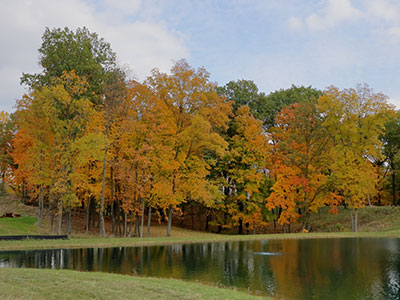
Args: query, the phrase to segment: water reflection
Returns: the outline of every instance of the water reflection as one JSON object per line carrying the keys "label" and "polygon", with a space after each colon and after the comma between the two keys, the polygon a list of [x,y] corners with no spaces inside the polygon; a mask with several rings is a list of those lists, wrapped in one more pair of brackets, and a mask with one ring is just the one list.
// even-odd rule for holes
{"label": "water reflection", "polygon": [[0,267],[20,267],[62,269],[68,269],[86,271],[94,271],[176,278],[209,282],[246,289],[285,299],[355,299],[387,299],[391,300],[400,299],[400,239],[316,239],[314,240],[286,240],[235,242],[141,247],[131,247],[21,251],[0,252]]}

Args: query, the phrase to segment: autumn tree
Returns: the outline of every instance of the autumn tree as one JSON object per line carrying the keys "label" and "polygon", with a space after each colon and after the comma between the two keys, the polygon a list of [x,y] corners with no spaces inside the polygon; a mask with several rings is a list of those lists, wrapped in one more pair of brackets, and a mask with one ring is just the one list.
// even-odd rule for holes
{"label": "autumn tree", "polygon": [[24,178],[34,189],[38,190],[39,214],[39,226],[43,217],[44,191],[57,196],[59,220],[58,229],[60,233],[64,206],[66,208],[67,224],[66,232],[71,233],[71,208],[76,202],[73,174],[75,159],[79,150],[75,144],[84,132],[88,117],[92,109],[91,101],[81,95],[86,91],[85,87],[87,83],[71,72],[66,73],[55,81],[53,85],[34,89],[30,94],[25,96],[19,101],[16,117],[19,130],[13,143],[15,148],[14,157],[19,169],[26,170],[22,175],[27,172],[31,175]]}
{"label": "autumn tree", "polygon": [[164,207],[168,213],[167,237],[171,233],[172,216],[173,210],[181,203],[191,199],[206,202],[212,201],[211,195],[206,176],[209,172],[207,162],[204,158],[205,150],[211,150],[222,154],[227,142],[214,130],[226,127],[230,110],[230,103],[225,103],[215,92],[216,86],[210,82],[208,72],[202,68],[195,70],[189,66],[186,61],[182,60],[176,63],[171,70],[171,75],[154,70],[146,83],[153,92],[158,100],[159,122],[164,125],[155,136],[155,144],[158,160],[155,164],[155,176],[152,191],[156,196],[164,201]]}
{"label": "autumn tree", "polygon": [[222,180],[221,183],[224,195],[225,196],[216,203],[216,208],[224,215],[219,217],[218,224],[227,227],[237,226],[239,235],[243,233],[244,226],[249,230],[255,231],[256,228],[266,224],[265,207],[265,196],[262,185],[267,184],[266,168],[267,156],[270,154],[268,141],[262,127],[262,122],[254,118],[248,106],[241,106],[237,110],[229,129],[230,136],[226,138],[229,144],[228,149],[223,157],[216,165],[213,171],[218,173]]}
{"label": "autumn tree", "polygon": [[[125,73],[118,69],[115,69],[106,74],[103,93],[103,99],[101,107],[103,111],[103,133],[106,139],[110,142],[117,139],[115,135],[119,136],[118,129],[113,128],[113,127],[123,115],[123,111],[121,109],[123,100],[126,96]],[[108,144],[104,148],[104,153],[102,165],[102,189],[100,202],[99,225],[100,234],[103,236],[105,235],[104,213],[105,197],[106,170],[107,166],[107,156],[110,148]],[[114,137],[114,139],[110,139],[110,137]]]}
{"label": "autumn tree", "polygon": [[387,103],[387,97],[380,93],[374,93],[367,85],[360,85],[355,88],[340,90],[331,86],[318,101],[318,108],[324,117],[323,127],[327,129],[334,145],[331,149],[330,154],[334,159],[331,169],[338,191],[343,195],[345,203],[351,210],[352,230],[356,232],[358,225],[358,209],[364,206],[368,198],[376,194],[377,175],[372,165],[372,160],[382,156],[382,143],[379,138],[384,132],[389,113],[393,111],[393,107]]}
{"label": "autumn tree", "polygon": [[51,125],[53,120],[52,107],[48,98],[43,94],[37,90],[30,93],[17,102],[17,110],[15,114],[15,118],[18,129],[17,133],[13,140],[13,148],[12,156],[17,168],[14,173],[14,184],[23,185],[23,191],[27,197],[27,191],[29,191],[31,199],[36,199],[39,205],[38,212],[38,225],[41,226],[43,220],[44,208],[44,199],[50,187],[51,183],[54,141],[54,131]]}
{"label": "autumn tree", "polygon": [[329,169],[333,159],[329,155],[329,151],[332,144],[326,130],[322,125],[323,119],[316,107],[316,99],[311,99],[285,107],[276,117],[274,126],[271,130],[271,138],[273,145],[271,172],[275,179],[271,194],[267,200],[269,209],[278,208],[280,212],[278,222],[282,224],[289,224],[300,218],[305,229],[310,230],[310,213],[315,212],[321,207],[328,205],[334,207],[337,203],[337,196],[333,192]]}
{"label": "autumn tree", "polygon": [[11,155],[12,150],[12,146],[11,142],[14,135],[14,125],[8,113],[4,111],[0,111],[0,175],[1,181],[0,190],[0,194],[5,194],[5,185],[8,178],[11,173],[12,165],[13,163]]}

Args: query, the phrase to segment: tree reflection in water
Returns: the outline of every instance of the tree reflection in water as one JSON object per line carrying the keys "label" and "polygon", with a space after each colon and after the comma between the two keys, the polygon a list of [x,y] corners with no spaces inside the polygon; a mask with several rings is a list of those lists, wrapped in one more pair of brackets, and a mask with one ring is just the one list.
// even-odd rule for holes
{"label": "tree reflection in water", "polygon": [[[45,250],[0,252],[0,267],[67,269],[83,271],[96,271],[194,280],[239,288],[287,299],[358,299],[400,299],[400,239],[383,239],[349,238],[347,239],[337,239],[279,240],[213,243],[158,246]],[[279,253],[283,255],[253,255],[262,252],[271,253]]]}

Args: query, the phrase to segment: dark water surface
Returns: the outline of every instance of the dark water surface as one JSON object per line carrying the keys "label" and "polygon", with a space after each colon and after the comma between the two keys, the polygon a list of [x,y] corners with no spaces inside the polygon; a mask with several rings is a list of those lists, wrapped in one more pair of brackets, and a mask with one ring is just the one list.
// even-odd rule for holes
{"label": "dark water surface", "polygon": [[70,249],[0,252],[0,267],[18,267],[68,269],[84,271],[97,271],[128,274],[135,274],[158,277],[177,278],[191,281],[195,280],[254,291],[261,294],[274,296],[279,299],[324,300],[336,299],[359,300],[400,299],[400,239],[345,238],[347,239],[336,239],[274,240],[155,246],[79,249]]}

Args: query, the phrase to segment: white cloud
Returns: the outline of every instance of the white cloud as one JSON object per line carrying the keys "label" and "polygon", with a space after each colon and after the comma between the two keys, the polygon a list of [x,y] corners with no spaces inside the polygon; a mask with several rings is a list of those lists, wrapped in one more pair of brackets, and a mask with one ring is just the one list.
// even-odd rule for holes
{"label": "white cloud", "polygon": [[400,4],[395,2],[391,2],[386,0],[369,0],[367,3],[367,11],[370,16],[380,18],[390,23],[395,24],[399,24],[400,22],[399,13],[400,15]]}
{"label": "white cloud", "polygon": [[122,64],[127,64],[131,68],[138,79],[143,79],[150,75],[150,70],[156,67],[164,72],[168,72],[174,59],[178,59],[189,56],[189,52],[184,46],[182,41],[177,37],[170,33],[166,27],[162,25],[146,22],[137,22],[130,24],[104,28],[102,31],[106,40],[110,42],[113,48],[117,53]]}
{"label": "white cloud", "polygon": [[293,17],[292,17],[288,19],[288,23],[289,27],[295,30],[301,29],[303,26],[303,22],[301,18]]}
{"label": "white cloud", "polygon": [[305,21],[308,27],[312,30],[325,30],[330,29],[336,26],[340,23],[346,21],[351,21],[360,18],[362,15],[361,11],[357,9],[352,6],[350,0],[328,0],[326,6],[322,9],[322,13],[320,15],[315,13],[307,17]]}
{"label": "white cloud", "polygon": [[117,0],[119,1],[113,0],[102,0],[103,5],[104,5],[106,10],[111,11],[109,10],[116,12],[124,14],[132,14],[138,12],[143,1],[139,0]]}
{"label": "white cloud", "polygon": [[110,43],[113,50],[117,53],[120,63],[129,65],[140,81],[144,79],[154,67],[158,67],[163,71],[168,71],[174,60],[189,56],[189,52],[180,34],[169,30],[167,26],[158,20],[140,21],[132,15],[141,10],[141,0],[131,0],[119,1],[103,0],[103,11],[99,10],[92,4],[84,0],[56,1],[52,0],[37,0],[33,1],[25,0],[18,1],[10,0],[1,0],[0,5],[0,42],[2,46],[0,50],[0,110],[10,110],[15,103],[15,99],[21,97],[25,91],[19,84],[19,78],[23,72],[32,73],[40,71],[38,64],[38,49],[41,43],[41,37],[45,28],[63,27],[67,26],[71,29],[85,26],[91,31],[96,33]]}
{"label": "white cloud", "polygon": [[399,42],[400,40],[400,26],[396,26],[389,28],[387,31],[388,35],[391,37],[392,41],[396,41]]}
{"label": "white cloud", "polygon": [[382,39],[382,42],[386,43],[388,42],[392,44],[400,44],[400,2],[384,0],[369,0],[367,3],[366,12],[367,12],[369,21],[374,24],[375,30],[375,34]]}

